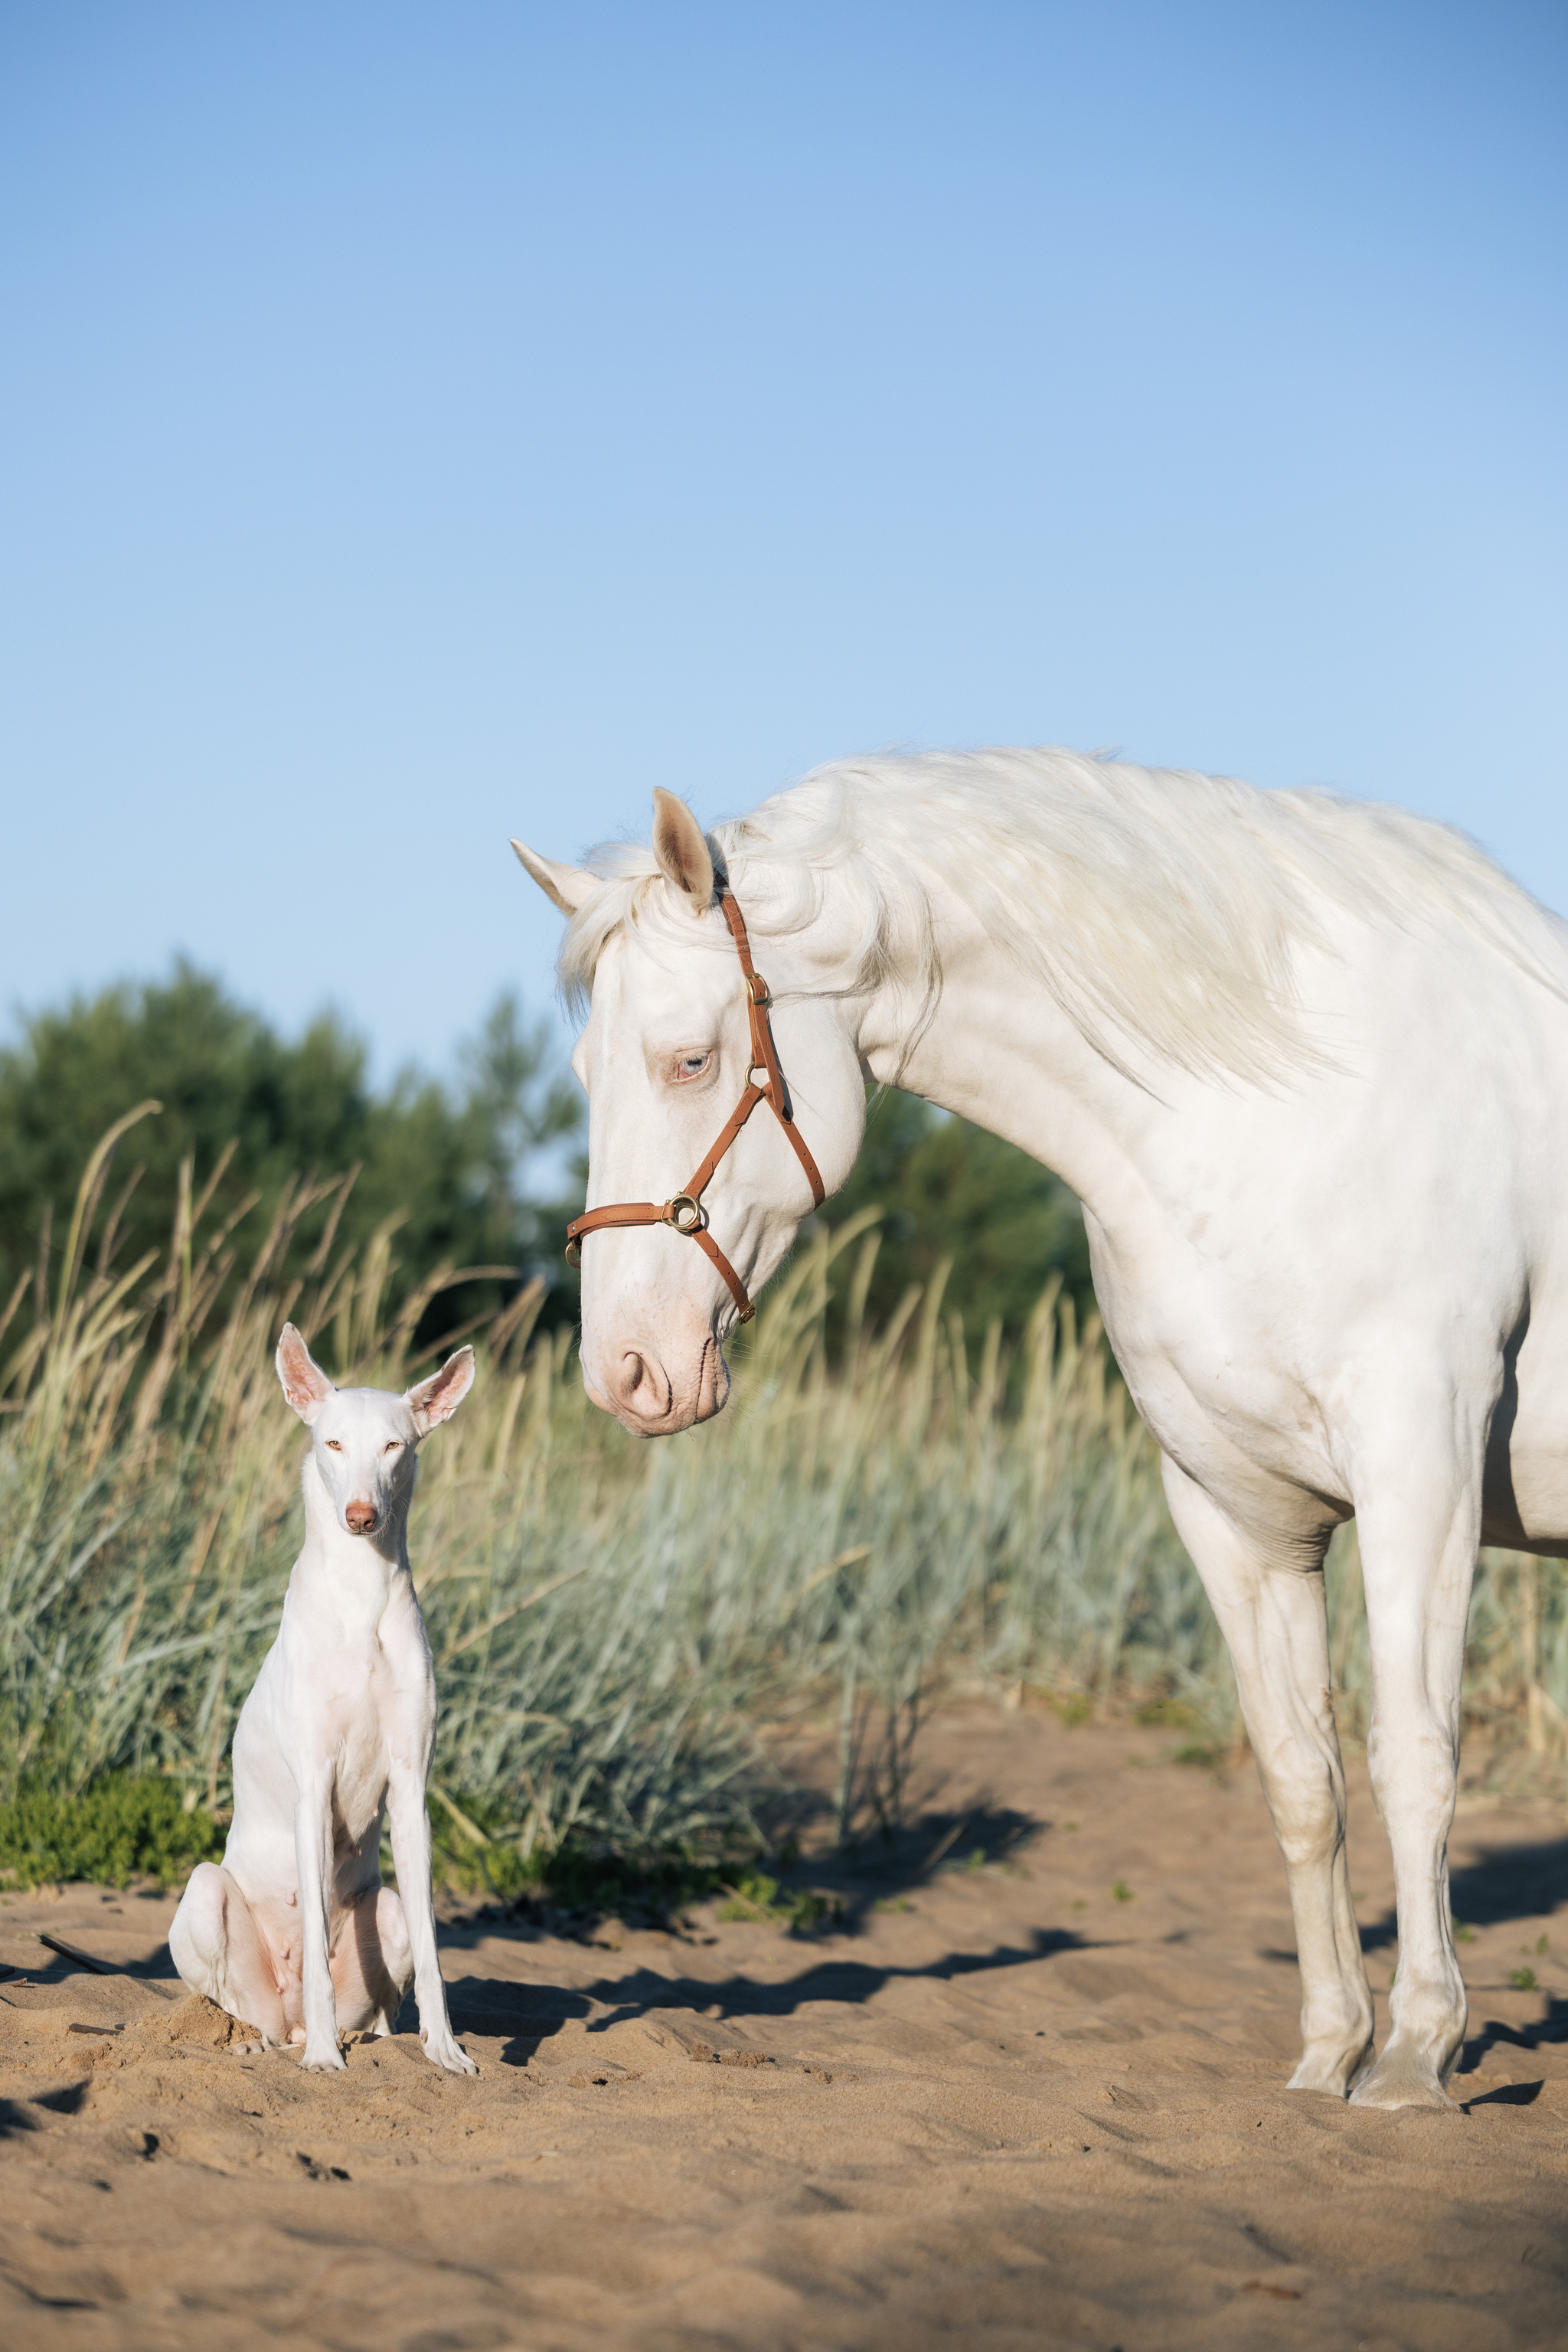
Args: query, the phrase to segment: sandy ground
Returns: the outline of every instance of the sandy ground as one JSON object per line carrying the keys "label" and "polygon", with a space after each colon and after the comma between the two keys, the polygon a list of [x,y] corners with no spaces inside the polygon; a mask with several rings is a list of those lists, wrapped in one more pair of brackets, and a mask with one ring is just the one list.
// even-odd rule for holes
{"label": "sandy ground", "polygon": [[[843,1927],[805,1939],[699,1913],[689,1937],[598,1924],[584,1941],[542,1936],[505,1916],[453,1916],[442,1937],[455,2022],[483,2070],[475,2082],[438,2074],[412,2032],[350,2047],[346,2075],[305,2077],[290,2054],[239,2055],[219,2013],[183,1997],[163,1945],[172,1899],[83,1888],[1,1901],[0,2074],[0,2336],[12,2352],[292,2343],[386,2351],[868,2347],[1379,2347],[1445,2352],[1568,2344],[1568,1825],[1556,1807],[1466,1811],[1457,1825],[1455,1896],[1472,2007],[1457,2114],[1380,2115],[1287,2092],[1298,1996],[1282,1874],[1249,1764],[1223,1780],[1169,1762],[1169,1735],[972,1707],[933,1726],[924,1755],[932,1798],[918,1834],[839,1877]],[[1352,1812],[1353,1882],[1379,1995],[1395,1961],[1387,1851],[1361,1784]],[[94,1976],[37,1944],[42,1927],[119,1970]]]}

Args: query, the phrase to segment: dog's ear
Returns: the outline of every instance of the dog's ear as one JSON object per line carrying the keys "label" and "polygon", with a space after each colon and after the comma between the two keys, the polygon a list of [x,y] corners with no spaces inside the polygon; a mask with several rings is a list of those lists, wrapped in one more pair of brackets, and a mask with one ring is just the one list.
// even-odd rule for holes
{"label": "dog's ear", "polygon": [[336,1392],[334,1385],[315,1363],[297,1328],[290,1323],[284,1326],[277,1349],[275,1360],[278,1372],[287,1401],[307,1425],[311,1425],[329,1399]]}
{"label": "dog's ear", "polygon": [[405,1401],[411,1409],[420,1437],[450,1418],[471,1387],[475,1375],[475,1360],[473,1347],[466,1345],[451,1355],[437,1372],[407,1391]]}

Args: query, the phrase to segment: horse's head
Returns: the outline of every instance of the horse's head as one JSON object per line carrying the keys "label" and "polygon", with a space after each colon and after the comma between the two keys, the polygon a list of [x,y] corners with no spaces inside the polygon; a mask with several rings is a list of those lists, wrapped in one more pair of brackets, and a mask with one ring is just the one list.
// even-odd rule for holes
{"label": "horse's head", "polygon": [[[757,1037],[737,942],[722,908],[711,849],[688,807],[670,794],[656,791],[653,851],[658,868],[640,887],[634,916],[611,929],[594,963],[590,1015],[573,1061],[590,1099],[588,1209],[649,1204],[643,1222],[590,1225],[582,1238],[582,1359],[587,1392],[637,1435],[674,1433],[721,1411],[730,1388],[721,1346],[752,1296],[778,1266],[814,1202],[806,1166],[815,1160],[827,1192],[845,1181],[863,1135],[866,1099],[851,1018],[805,934],[757,940],[757,962],[774,1000],[773,1037],[805,1155],[796,1153],[766,1089],[690,1206],[685,1198],[749,1087]],[[564,914],[575,917],[606,884],[597,875],[549,861],[513,843],[525,867]],[[694,1223],[709,1236],[709,1251],[689,1237]],[[670,1203],[670,1222],[653,1221]]]}

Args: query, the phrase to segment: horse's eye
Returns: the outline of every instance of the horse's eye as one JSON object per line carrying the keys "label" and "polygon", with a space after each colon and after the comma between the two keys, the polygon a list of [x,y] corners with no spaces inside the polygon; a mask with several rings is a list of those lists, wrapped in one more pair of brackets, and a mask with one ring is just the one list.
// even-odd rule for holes
{"label": "horse's eye", "polygon": [[328,1449],[341,1453],[342,1449],[341,1443],[335,1440],[329,1439],[324,1442]]}
{"label": "horse's eye", "polygon": [[708,1053],[686,1055],[678,1058],[675,1073],[678,1082],[687,1081],[702,1074],[710,1065],[711,1055]]}
{"label": "horse's eye", "polygon": [[401,1441],[392,1441],[384,1446],[384,1454],[390,1454],[401,1450]]}

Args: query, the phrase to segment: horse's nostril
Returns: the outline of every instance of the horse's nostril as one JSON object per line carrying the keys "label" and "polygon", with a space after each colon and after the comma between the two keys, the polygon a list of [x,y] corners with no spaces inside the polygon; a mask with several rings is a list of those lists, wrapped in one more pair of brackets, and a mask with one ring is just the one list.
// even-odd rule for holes
{"label": "horse's nostril", "polygon": [[377,1516],[374,1507],[370,1502],[355,1500],[350,1503],[345,1508],[345,1519],[350,1529],[356,1533],[367,1533],[374,1530]]}
{"label": "horse's nostril", "polygon": [[664,1419],[669,1409],[669,1389],[658,1365],[635,1351],[628,1351],[623,1356],[615,1385],[620,1404],[645,1421]]}

